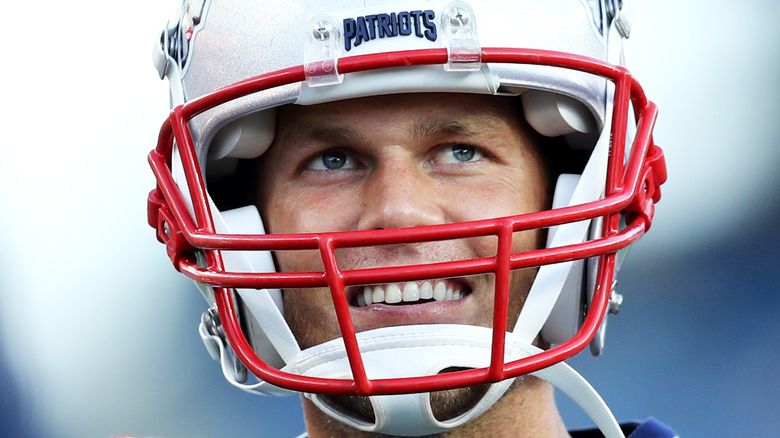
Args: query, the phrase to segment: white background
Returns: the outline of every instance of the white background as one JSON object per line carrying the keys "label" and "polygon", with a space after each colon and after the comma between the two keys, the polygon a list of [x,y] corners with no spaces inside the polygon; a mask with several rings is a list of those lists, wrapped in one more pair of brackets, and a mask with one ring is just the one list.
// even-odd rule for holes
{"label": "white background", "polygon": [[[1,436],[103,437],[122,435],[173,437],[293,436],[304,429],[297,399],[259,399],[229,387],[201,346],[195,330],[203,305],[194,287],[175,272],[146,222],[146,195],[155,182],[145,160],[168,109],[167,88],[151,65],[151,47],[157,33],[177,9],[173,1],[50,1],[10,2],[3,10],[0,31],[0,106],[0,332]],[[620,316],[611,319],[605,358],[577,357],[574,362],[602,393],[621,419],[657,416],[688,437],[775,435],[780,426],[776,410],[780,403],[778,292],[780,165],[780,25],[780,7],[776,1],[633,0],[635,24],[627,62],[662,112],[655,137],[666,152],[669,176],[651,233],[631,252],[620,281],[626,301]],[[577,410],[562,400],[563,413],[572,425],[590,424]]]}

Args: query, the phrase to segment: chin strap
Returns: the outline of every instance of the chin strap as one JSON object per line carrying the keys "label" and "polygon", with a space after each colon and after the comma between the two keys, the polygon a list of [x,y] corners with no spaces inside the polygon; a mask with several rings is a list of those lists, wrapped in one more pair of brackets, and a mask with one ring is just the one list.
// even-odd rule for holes
{"label": "chin strap", "polygon": [[[489,366],[492,330],[488,328],[462,325],[444,325],[436,324],[382,328],[357,334],[366,369],[370,372],[369,378],[376,379],[409,376],[433,375],[449,367],[475,368]],[[305,394],[318,408],[330,416],[352,427],[363,431],[405,436],[419,436],[438,433],[455,428],[477,417],[489,409],[510,387],[514,379],[510,379],[492,385],[479,402],[465,413],[451,419],[441,421],[434,418],[427,393],[369,397],[376,417],[374,424],[358,419],[333,407],[317,394]],[[604,401],[590,384],[571,367],[562,362],[532,374],[547,381],[566,394],[586,412],[607,438],[625,438],[618,423]],[[296,362],[286,367],[292,372],[327,378],[350,378],[351,374],[346,353],[339,339],[304,350]],[[523,342],[518,336],[507,333],[506,361],[515,360],[542,352],[539,348]]]}
{"label": "chin strap", "polygon": [[[417,325],[381,328],[357,334],[364,363],[370,379],[377,379],[434,375],[449,367],[479,368],[489,365],[491,329],[459,325]],[[465,414],[441,422],[435,418],[430,406],[428,393],[420,393],[384,396],[373,396],[369,398],[374,409],[375,423],[370,423],[353,417],[333,407],[316,394],[305,394],[315,405],[330,416],[352,427],[363,431],[405,436],[416,436],[433,434],[457,427],[477,417],[493,405],[511,385],[512,379],[493,385],[477,404]],[[335,340],[304,350],[292,371],[306,375],[330,378],[351,378],[349,363],[341,340]]]}
{"label": "chin strap", "polygon": [[[369,378],[375,379],[411,376],[434,375],[447,368],[455,366],[469,368],[485,367],[489,365],[492,331],[488,328],[463,325],[434,325],[387,327],[357,334]],[[510,379],[492,385],[481,399],[471,409],[457,417],[442,421],[436,419],[432,413],[428,393],[376,396],[369,397],[375,416],[375,422],[371,423],[357,418],[335,408],[317,394],[305,394],[318,408],[333,418],[357,430],[403,436],[420,436],[443,432],[457,427],[474,419],[489,409],[509,388],[515,379]],[[592,386],[578,373],[566,363],[562,362],[531,374],[552,384],[579,405],[607,438],[625,438],[618,423],[608,406]],[[349,363],[342,342],[337,339],[302,351],[294,362],[284,367],[283,371],[326,378],[351,379]],[[252,384],[241,383],[236,379],[232,361],[222,338],[210,334],[201,323],[201,336],[214,346],[226,378],[233,385],[249,392],[265,395],[289,395],[295,392],[273,386],[263,381]],[[543,352],[537,347],[524,343],[515,334],[507,333],[506,361],[515,360]]]}

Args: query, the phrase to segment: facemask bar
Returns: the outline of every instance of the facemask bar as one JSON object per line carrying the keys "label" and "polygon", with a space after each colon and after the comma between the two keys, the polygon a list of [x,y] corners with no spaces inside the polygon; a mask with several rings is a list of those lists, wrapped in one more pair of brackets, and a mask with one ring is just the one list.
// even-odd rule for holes
{"label": "facemask bar", "polygon": [[[232,235],[216,234],[204,182],[187,122],[195,116],[222,103],[259,91],[305,80],[303,67],[296,67],[239,82],[175,108],[162,128],[158,145],[148,158],[158,181],[158,188],[149,195],[149,223],[158,230],[158,239],[164,243],[175,268],[197,282],[214,286],[215,298],[226,335],[238,356],[256,376],[270,384],[302,392],[342,395],[365,395],[427,392],[493,382],[541,370],[574,355],[586,347],[603,320],[609,300],[616,252],[639,239],[650,226],[654,205],[660,197],[659,186],[666,178],[662,151],[652,143],[652,133],[657,113],[655,105],[647,101],[641,88],[625,69],[595,60],[562,53],[515,49],[483,49],[482,61],[486,63],[514,63],[548,65],[579,70],[607,78],[615,84],[612,139],[605,197],[591,203],[507,218],[406,229],[293,235]],[[489,367],[433,376],[377,380],[367,378],[343,289],[349,285],[471,275],[491,272],[497,277],[491,360]],[[329,379],[296,375],[269,366],[256,355],[243,335],[231,295],[230,288],[326,287],[330,288],[354,379]],[[573,339],[536,355],[505,363],[504,355],[509,274],[511,270],[581,259],[599,257],[599,283],[583,325]],[[425,265],[340,271],[335,258],[336,248],[462,238],[495,234],[499,239],[497,257]],[[270,250],[313,249],[321,251],[325,272],[273,273],[225,273],[221,250]],[[604,216],[601,238],[583,243],[511,255],[512,232],[548,227]],[[339,71],[343,73],[409,65],[446,64],[446,50],[436,49],[340,59]],[[180,153],[193,207],[191,214],[169,170],[174,143]],[[628,161],[623,162],[629,98],[633,104],[638,122],[637,135]],[[198,265],[195,251],[203,251],[206,266]],[[621,212],[627,214],[625,229],[620,226]]]}

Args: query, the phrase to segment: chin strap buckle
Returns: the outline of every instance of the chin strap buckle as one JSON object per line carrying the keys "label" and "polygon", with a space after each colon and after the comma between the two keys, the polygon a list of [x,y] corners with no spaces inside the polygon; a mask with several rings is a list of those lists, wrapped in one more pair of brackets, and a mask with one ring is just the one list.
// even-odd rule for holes
{"label": "chin strap buckle", "polygon": [[248,369],[239,360],[227,341],[227,337],[221,323],[217,307],[213,306],[207,309],[202,315],[199,330],[200,334],[205,346],[211,357],[215,360],[220,361],[223,369],[223,373],[230,373],[229,380],[240,384],[248,382]]}

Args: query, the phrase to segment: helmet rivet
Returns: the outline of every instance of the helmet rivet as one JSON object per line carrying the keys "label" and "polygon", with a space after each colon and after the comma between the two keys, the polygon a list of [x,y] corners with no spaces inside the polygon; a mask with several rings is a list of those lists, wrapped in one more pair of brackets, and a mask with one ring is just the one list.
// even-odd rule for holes
{"label": "helmet rivet", "polygon": [[330,38],[331,27],[329,23],[325,21],[321,21],[316,23],[312,30],[313,35],[316,40],[320,41],[324,41]]}
{"label": "helmet rivet", "polygon": [[458,27],[462,27],[469,23],[469,17],[467,13],[460,8],[454,7],[451,11],[450,18],[450,22],[452,26]]}
{"label": "helmet rivet", "polygon": [[622,294],[618,293],[616,290],[616,281],[613,281],[612,288],[609,301],[607,310],[609,314],[616,315],[618,314],[624,298]]}
{"label": "helmet rivet", "polygon": [[170,227],[167,221],[164,221],[162,225],[163,225],[163,232],[166,237],[170,237]]}
{"label": "helmet rivet", "polygon": [[207,328],[210,334],[219,336],[223,336],[221,329],[221,324],[217,307],[210,307],[204,315]]}

